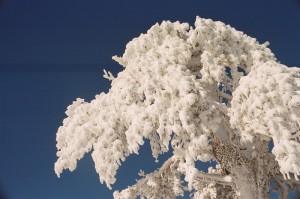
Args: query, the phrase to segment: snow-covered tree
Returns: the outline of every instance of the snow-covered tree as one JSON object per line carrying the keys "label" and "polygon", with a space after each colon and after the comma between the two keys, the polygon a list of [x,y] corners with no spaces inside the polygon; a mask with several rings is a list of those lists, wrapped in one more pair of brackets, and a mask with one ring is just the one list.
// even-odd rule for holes
{"label": "snow-covered tree", "polygon": [[[107,71],[104,76],[111,81],[111,87],[108,93],[100,93],[90,103],[79,98],[68,107],[66,113],[67,117],[57,132],[57,153],[58,159],[55,165],[55,172],[59,176],[64,169],[75,170],[78,161],[87,153],[91,152],[100,181],[110,187],[116,180],[115,175],[120,165],[130,154],[137,153],[147,138],[150,142],[153,157],[157,159],[160,154],[172,151],[172,155],[159,169],[149,174],[141,174],[142,178],[135,184],[122,191],[113,193],[115,198],[173,198],[184,195],[184,191],[191,191],[191,198],[269,198],[270,180],[276,184],[274,188],[282,198],[287,198],[288,191],[299,188],[300,162],[300,69],[288,67],[277,62],[275,56],[268,47],[268,43],[260,44],[254,39],[221,22],[217,22],[197,17],[194,28],[186,23],[164,21],[160,24],[156,24],[143,34],[129,42],[122,57],[112,57],[125,69],[115,77]],[[194,164],[198,161],[217,161],[217,168],[210,168],[207,173],[198,170]],[[274,147],[270,151],[270,142]]]}

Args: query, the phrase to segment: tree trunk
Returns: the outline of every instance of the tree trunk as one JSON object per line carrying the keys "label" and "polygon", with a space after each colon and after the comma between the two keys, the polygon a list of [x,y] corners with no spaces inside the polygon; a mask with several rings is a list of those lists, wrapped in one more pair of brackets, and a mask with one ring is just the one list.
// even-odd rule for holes
{"label": "tree trunk", "polygon": [[254,150],[259,151],[255,157],[253,157],[250,155],[245,155],[245,153],[240,150],[240,148],[234,145],[229,141],[222,141],[214,136],[213,145],[213,152],[216,159],[220,165],[225,175],[230,175],[234,181],[235,187],[231,187],[239,192],[239,198],[244,199],[252,198],[259,199],[265,199],[269,198],[269,188],[270,188],[268,171],[266,169],[265,157],[268,151],[266,150],[267,145],[263,142],[259,144],[259,148]]}
{"label": "tree trunk", "polygon": [[236,177],[233,177],[236,187],[236,188],[239,192],[240,198],[243,199],[253,198],[258,199],[265,199],[269,198],[268,192],[269,191],[265,189],[265,187],[260,184],[261,179],[258,179],[256,173],[254,173],[252,168],[247,168],[246,166],[242,165],[234,168],[234,174],[232,174]]}

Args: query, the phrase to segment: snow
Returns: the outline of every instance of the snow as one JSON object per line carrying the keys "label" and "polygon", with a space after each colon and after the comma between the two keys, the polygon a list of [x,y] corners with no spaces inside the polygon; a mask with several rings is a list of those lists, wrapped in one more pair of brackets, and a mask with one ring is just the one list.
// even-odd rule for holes
{"label": "snow", "polygon": [[[79,98],[68,107],[66,113],[67,117],[57,132],[57,153],[58,159],[55,165],[55,172],[59,176],[64,169],[75,170],[78,161],[91,150],[96,170],[99,175],[101,183],[105,183],[110,189],[116,180],[115,176],[120,165],[132,152],[137,154],[145,139],[149,139],[153,156],[157,159],[160,154],[170,151],[170,145],[174,152],[174,158],[179,161],[177,170],[168,174],[176,176],[171,182],[175,185],[172,194],[182,194],[178,174],[179,170],[184,175],[190,190],[195,188],[195,177],[198,171],[195,167],[195,161],[209,161],[216,158],[211,144],[219,139],[224,143],[231,139],[232,147],[238,147],[241,143],[232,143],[237,141],[258,143],[272,140],[274,144],[273,153],[279,165],[281,173],[289,179],[289,174],[299,175],[300,155],[299,139],[300,135],[300,69],[289,68],[277,62],[267,43],[259,44],[256,40],[223,23],[197,17],[194,28],[185,23],[165,21],[150,28],[146,34],[142,34],[127,44],[124,54],[120,57],[114,55],[113,59],[123,66],[124,70],[115,77],[109,72],[104,71],[104,77],[111,81],[111,88],[108,93],[100,93],[90,103]],[[163,192],[157,187],[162,181],[155,172],[146,176],[149,193],[154,191],[158,194]],[[216,188],[214,182],[201,189],[204,193],[196,192],[194,198],[201,198],[205,195],[216,197]],[[117,198],[133,198],[138,192],[132,187],[113,195]],[[225,183],[238,183],[230,176],[220,178]],[[250,147],[244,154],[256,154],[256,147]],[[245,73],[237,72],[241,67]],[[220,91],[219,85],[223,85],[224,89]],[[230,77],[226,71],[231,70]],[[147,176],[155,177],[150,180]],[[224,90],[229,90],[232,95]],[[224,98],[228,103],[223,103]]]}
{"label": "snow", "polygon": [[258,66],[254,66],[255,69],[250,72],[247,76],[241,78],[239,87],[235,91],[231,102],[230,117],[230,122],[233,127],[238,129],[241,133],[242,141],[247,142],[252,140],[255,135],[263,135],[270,138],[274,141],[274,147],[272,151],[281,168],[282,175],[292,173],[299,175],[300,155],[300,144],[297,140],[300,136],[300,95],[296,92],[300,89],[297,83],[300,79],[300,69],[292,68],[287,67],[274,61],[269,61]]}

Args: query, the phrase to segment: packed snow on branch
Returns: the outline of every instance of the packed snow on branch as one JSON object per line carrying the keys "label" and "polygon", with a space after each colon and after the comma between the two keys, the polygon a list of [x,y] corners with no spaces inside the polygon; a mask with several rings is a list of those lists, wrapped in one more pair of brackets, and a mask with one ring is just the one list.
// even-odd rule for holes
{"label": "packed snow on branch", "polygon": [[[174,198],[189,190],[193,198],[269,198],[270,179],[276,183],[274,189],[283,198],[287,198],[288,191],[299,188],[300,162],[300,69],[288,67],[277,62],[275,56],[268,47],[268,43],[260,44],[254,39],[223,23],[197,17],[194,27],[184,23],[164,21],[151,27],[146,34],[142,34],[127,44],[125,52],[121,57],[112,57],[125,69],[115,77],[109,72],[105,71],[104,77],[111,81],[111,87],[108,93],[100,93],[90,103],[78,98],[66,111],[67,116],[57,133],[57,153],[58,159],[55,165],[55,172],[59,176],[64,169],[75,170],[77,163],[86,153],[91,152],[100,181],[110,188],[115,183],[117,170],[130,154],[138,153],[145,140],[149,139],[153,156],[156,160],[159,155],[172,150],[174,154],[159,169],[149,174],[143,174],[141,179],[135,184],[122,191],[113,193],[115,198]],[[209,173],[199,172],[194,164],[198,161],[217,161],[217,168],[209,168]],[[271,142],[274,146],[272,151],[268,150]]]}

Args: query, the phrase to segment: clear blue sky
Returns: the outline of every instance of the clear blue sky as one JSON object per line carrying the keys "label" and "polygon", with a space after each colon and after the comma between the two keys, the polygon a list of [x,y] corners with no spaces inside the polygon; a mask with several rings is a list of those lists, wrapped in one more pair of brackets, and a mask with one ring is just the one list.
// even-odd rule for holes
{"label": "clear blue sky", "polygon": [[[300,2],[296,0],[203,0],[175,1],[163,0],[142,1],[130,0],[126,1],[72,0],[0,0],[0,48],[0,188],[5,199],[101,199],[112,198],[112,193],[105,186],[100,184],[91,159],[89,155],[79,162],[77,170],[73,173],[65,172],[59,180],[54,174],[53,165],[56,160],[55,136],[57,128],[61,125],[66,107],[77,97],[81,97],[90,100],[98,93],[109,90],[109,82],[102,78],[102,69],[105,68],[115,73],[122,69],[111,61],[111,55],[121,55],[125,49],[125,45],[133,38],[144,32],[157,22],[164,20],[187,22],[193,24],[196,16],[222,21],[251,36],[257,38],[260,43],[267,41],[271,43],[270,47],[280,61],[290,66],[296,64],[300,65]],[[123,165],[118,174],[118,181],[113,188],[120,189],[132,184],[139,169],[143,169],[147,172],[151,171],[159,164],[155,164],[146,145],[141,152],[141,157],[137,156],[130,157]]]}

